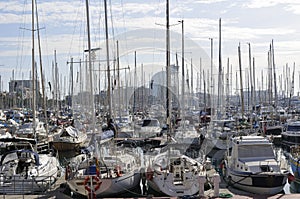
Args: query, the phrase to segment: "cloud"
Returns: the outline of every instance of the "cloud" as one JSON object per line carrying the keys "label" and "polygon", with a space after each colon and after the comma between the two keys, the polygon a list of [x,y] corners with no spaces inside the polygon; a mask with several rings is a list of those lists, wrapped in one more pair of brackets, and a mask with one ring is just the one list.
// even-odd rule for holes
{"label": "cloud", "polygon": [[290,11],[295,14],[300,15],[300,2],[292,4],[290,4],[286,5],[285,8],[287,11]]}
{"label": "cloud", "polygon": [[23,1],[20,1],[12,0],[10,1],[4,1],[0,2],[0,9],[1,13],[4,12],[10,12],[23,13],[27,11],[30,11],[31,10],[31,6],[30,8],[25,6],[24,7]]}
{"label": "cloud", "polygon": [[248,2],[244,3],[244,7],[253,8],[262,8],[275,6],[282,3],[284,1],[278,0],[251,0]]}
{"label": "cloud", "polygon": [[16,14],[10,13],[4,13],[0,15],[0,24],[4,24],[19,23],[22,21],[23,17]]}
{"label": "cloud", "polygon": [[299,1],[291,0],[254,0],[250,0],[250,1],[243,4],[244,7],[255,9],[260,8],[267,8],[276,6],[281,5],[284,10],[288,11],[292,11],[292,13],[299,15],[300,13],[300,3]]}
{"label": "cloud", "polygon": [[228,1],[229,0],[196,0],[192,1],[189,2],[191,2],[203,4],[212,4],[224,2]]}

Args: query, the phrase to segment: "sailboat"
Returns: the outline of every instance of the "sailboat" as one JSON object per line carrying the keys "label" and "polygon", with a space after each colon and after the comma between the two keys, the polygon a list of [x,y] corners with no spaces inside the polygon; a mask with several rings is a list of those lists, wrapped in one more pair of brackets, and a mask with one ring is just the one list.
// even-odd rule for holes
{"label": "sailboat", "polygon": [[202,161],[201,157],[196,160],[190,157],[183,154],[182,150],[188,150],[183,148],[177,144],[169,144],[164,148],[160,152],[154,159],[147,169],[147,183],[150,188],[155,191],[164,195],[175,197],[191,196],[196,195],[199,191],[199,176],[206,176],[206,168]]}
{"label": "sailboat", "polygon": [[0,141],[5,142],[11,142],[10,150],[2,154],[0,162],[0,194],[26,194],[39,193],[44,192],[50,188],[52,184],[56,182],[58,176],[59,178],[60,165],[55,153],[41,154],[37,153],[33,146],[37,144],[35,140],[30,138],[4,138]]}
{"label": "sailboat", "polygon": [[[32,70],[33,74],[32,77],[33,111],[33,138],[18,138],[14,137],[10,138],[4,138],[0,141],[11,143],[10,150],[2,154],[0,162],[0,194],[30,194],[38,192],[44,192],[49,189],[59,175],[60,165],[55,152],[51,151],[47,151],[47,153],[39,154],[37,151],[37,140],[35,123],[36,123],[35,99],[36,95],[35,84],[36,82],[34,54],[34,31],[32,33],[32,40],[33,44],[32,51]],[[34,30],[34,11],[35,7],[34,0],[32,2],[32,29]]]}
{"label": "sailboat", "polygon": [[81,149],[84,145],[87,139],[87,134],[72,126],[67,126],[69,127],[57,127],[57,134],[56,132],[53,136],[53,140],[51,143],[54,148],[59,151],[74,151]]}
{"label": "sailboat", "polygon": [[231,147],[229,139],[234,135],[236,134],[236,132],[233,127],[235,126],[236,121],[227,113],[226,112],[223,100],[224,89],[223,84],[223,77],[221,57],[221,17],[219,20],[219,60],[218,83],[218,91],[216,109],[215,113],[212,116],[211,121],[208,128],[203,128],[202,130],[207,132],[206,136],[205,137],[205,141],[206,146],[211,146],[211,148],[214,148],[223,150]]}
{"label": "sailboat", "polygon": [[[93,134],[90,144],[91,150],[87,150],[87,152],[78,156],[70,160],[70,162],[66,167],[66,178],[67,184],[71,191],[75,194],[83,196],[89,196],[92,198],[98,198],[111,196],[115,196],[119,194],[135,188],[140,182],[141,177],[140,172],[141,163],[140,163],[142,151],[140,148],[126,148],[115,144],[114,140],[108,139],[104,142],[101,138],[104,132],[100,132],[101,136]],[[111,122],[111,117],[110,86],[110,82],[108,82],[108,90],[107,94],[109,111],[108,112],[108,121]],[[106,24],[106,31],[107,29],[107,9],[106,2],[104,0]],[[108,48],[107,51],[107,65],[108,77],[110,77],[109,72],[109,63]],[[88,17],[89,10],[88,1],[86,1],[87,15]],[[89,16],[88,19],[88,36],[89,34]],[[108,38],[106,38],[106,42],[108,42]],[[90,40],[89,45],[90,47]]]}
{"label": "sailboat", "polygon": [[[139,148],[130,148],[119,146],[118,147],[112,142],[106,142],[103,144],[99,145],[99,154],[90,153],[86,154],[82,154],[70,160],[70,163],[67,167],[67,183],[72,192],[75,194],[83,196],[88,196],[91,194],[98,198],[103,197],[115,196],[133,189],[137,187],[140,183],[141,178],[140,171],[141,166],[140,155],[144,152]],[[81,157],[80,161],[77,160]]]}
{"label": "sailboat", "polygon": [[[168,89],[167,93],[167,115],[168,131],[169,139],[167,145],[161,149],[159,154],[155,156],[148,166],[146,175],[147,177],[147,183],[149,187],[157,192],[161,193],[168,196],[178,197],[189,196],[193,196],[199,192],[199,176],[201,175],[205,176],[205,168],[202,154],[196,160],[183,154],[188,150],[188,148],[191,143],[187,144],[183,142],[188,142],[192,140],[188,140],[182,139],[182,144],[176,142],[176,138],[171,137],[173,134],[173,128],[172,124],[170,120],[172,112],[170,90],[171,86],[170,75],[170,60],[169,21],[169,1],[167,0],[167,21],[166,25],[167,31],[167,55],[166,59],[167,81],[167,85]],[[177,138],[182,138],[182,136],[178,135]]]}

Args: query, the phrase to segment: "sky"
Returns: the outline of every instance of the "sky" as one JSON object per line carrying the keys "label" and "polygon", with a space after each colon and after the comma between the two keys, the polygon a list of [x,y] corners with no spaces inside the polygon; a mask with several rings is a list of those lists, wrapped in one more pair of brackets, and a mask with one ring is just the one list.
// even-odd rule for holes
{"label": "sky", "polygon": [[[204,71],[207,77],[210,72],[210,53],[213,48],[213,76],[216,80],[218,72],[219,60],[219,19],[221,19],[222,38],[221,43],[221,57],[223,70],[227,71],[227,59],[232,67],[232,93],[237,88],[238,81],[236,77],[238,71],[238,46],[241,46],[242,71],[246,81],[246,75],[249,70],[248,48],[250,42],[252,55],[255,59],[255,71],[257,86],[266,89],[266,76],[268,72],[268,52],[273,39],[276,71],[279,80],[284,80],[278,76],[286,75],[291,79],[294,62],[295,64],[295,96],[299,90],[300,36],[300,1],[286,0],[170,0],[170,36],[171,64],[175,64],[177,55],[178,64],[181,65],[181,40],[182,24],[177,21],[184,20],[184,29],[185,51],[184,56],[186,68],[186,74],[193,74],[194,92],[202,86],[197,81],[197,76]],[[118,41],[121,68],[129,67],[131,72],[126,75],[132,78],[135,64],[134,53],[136,51],[137,74],[145,74],[145,79],[140,77],[137,81],[141,84],[150,79],[153,74],[164,69],[166,62],[165,26],[166,22],[166,2],[161,0],[107,0],[108,17],[109,59],[114,60],[117,54],[117,46],[116,41]],[[57,63],[60,76],[61,88],[67,94],[70,80],[69,62],[73,57],[75,76],[83,70],[78,63],[85,58],[88,44],[85,0],[37,0],[39,32],[35,25],[35,59],[39,66],[38,49],[38,31],[40,36],[43,71],[47,82],[53,82],[53,63]],[[0,5],[0,62],[1,90],[8,90],[8,82],[12,79],[29,79],[31,74],[32,39],[31,6],[31,0],[13,0],[7,1],[1,0]],[[95,52],[96,60],[93,65],[95,71],[105,71],[106,63],[105,22],[104,5],[103,1],[95,0],[89,0],[90,33],[91,47],[101,49]],[[104,73],[99,72],[95,76],[96,82],[103,86],[107,82]],[[121,71],[122,83],[134,80],[125,80],[125,69]],[[283,90],[285,86],[281,83],[277,83],[278,89]],[[290,72],[286,74],[285,70],[286,66],[290,67]],[[110,61],[111,67],[115,66],[114,62]],[[211,48],[210,38],[214,40]]]}

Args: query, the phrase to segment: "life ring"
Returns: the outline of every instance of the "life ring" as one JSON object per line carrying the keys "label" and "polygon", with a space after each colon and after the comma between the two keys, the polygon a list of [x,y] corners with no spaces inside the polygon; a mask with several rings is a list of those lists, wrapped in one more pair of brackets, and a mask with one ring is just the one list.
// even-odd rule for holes
{"label": "life ring", "polygon": [[146,176],[147,180],[152,180],[153,178],[154,173],[152,169],[149,167],[148,167],[146,172]]}
{"label": "life ring", "polygon": [[121,169],[121,168],[118,164],[115,168],[115,172],[118,177],[122,176]]}
{"label": "life ring", "polygon": [[94,187],[94,191],[97,191],[100,187],[102,183],[102,182],[98,176],[93,176],[93,178],[96,182],[96,186]]}
{"label": "life ring", "polygon": [[[92,181],[95,181],[96,182],[96,186],[94,188],[94,192],[98,190],[100,187],[102,183],[102,182],[98,176],[92,176]],[[86,176],[84,180],[83,186],[84,184],[85,190],[86,190],[90,193],[92,190],[90,186],[89,187],[88,183],[90,179],[90,176]]]}

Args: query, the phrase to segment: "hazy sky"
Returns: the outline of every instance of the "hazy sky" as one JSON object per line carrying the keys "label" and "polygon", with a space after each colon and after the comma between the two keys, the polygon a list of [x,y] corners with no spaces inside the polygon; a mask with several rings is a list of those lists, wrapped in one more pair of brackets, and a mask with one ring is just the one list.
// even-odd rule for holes
{"label": "hazy sky", "polygon": [[[210,70],[210,42],[209,38],[213,38],[214,64],[213,74],[217,75],[218,65],[218,28],[219,18],[222,18],[222,66],[226,67],[228,57],[233,68],[233,74],[234,80],[238,66],[237,48],[240,42],[242,53],[242,65],[244,73],[249,66],[248,62],[248,43],[251,43],[252,54],[255,58],[257,81],[261,82],[262,74],[267,75],[268,53],[272,39],[274,40],[275,60],[277,75],[283,74],[283,69],[286,64],[293,69],[293,63],[296,62],[295,79],[295,89],[299,90],[298,82],[300,57],[300,28],[298,24],[300,20],[300,1],[288,0],[170,0],[171,48],[171,64],[176,63],[176,51],[178,55],[179,65],[181,65],[181,24],[178,24],[178,20],[184,20],[184,29],[186,44],[186,50],[185,54],[186,64],[193,64],[193,73],[196,80],[196,74],[200,72],[200,57],[202,61],[202,69],[206,71]],[[116,40],[119,40],[121,60],[121,66],[134,66],[134,51],[137,51],[137,66],[144,65],[144,70],[152,74],[165,67],[165,33],[164,26],[166,19],[166,3],[162,0],[115,0],[107,2],[108,8],[108,19],[110,46],[110,58],[116,54]],[[75,62],[85,58],[84,51],[87,47],[86,16],[85,0],[45,0],[41,1],[37,0],[43,67],[48,81],[52,81],[52,66],[55,59],[54,53],[56,49],[56,58],[62,81],[68,82],[69,75],[67,62],[72,56]],[[14,69],[14,79],[29,79],[31,67],[31,0],[15,0],[5,1],[1,0],[0,5],[0,66],[0,73],[3,83],[2,90],[8,90],[8,82],[12,77]],[[105,46],[105,30],[103,1],[90,0],[90,19],[92,48],[102,48],[97,54],[97,59],[105,59],[106,55]],[[38,61],[37,33],[35,36],[35,48],[36,60]],[[101,62],[100,69],[105,66],[106,62]],[[75,67],[75,71],[79,70],[78,63]]]}

